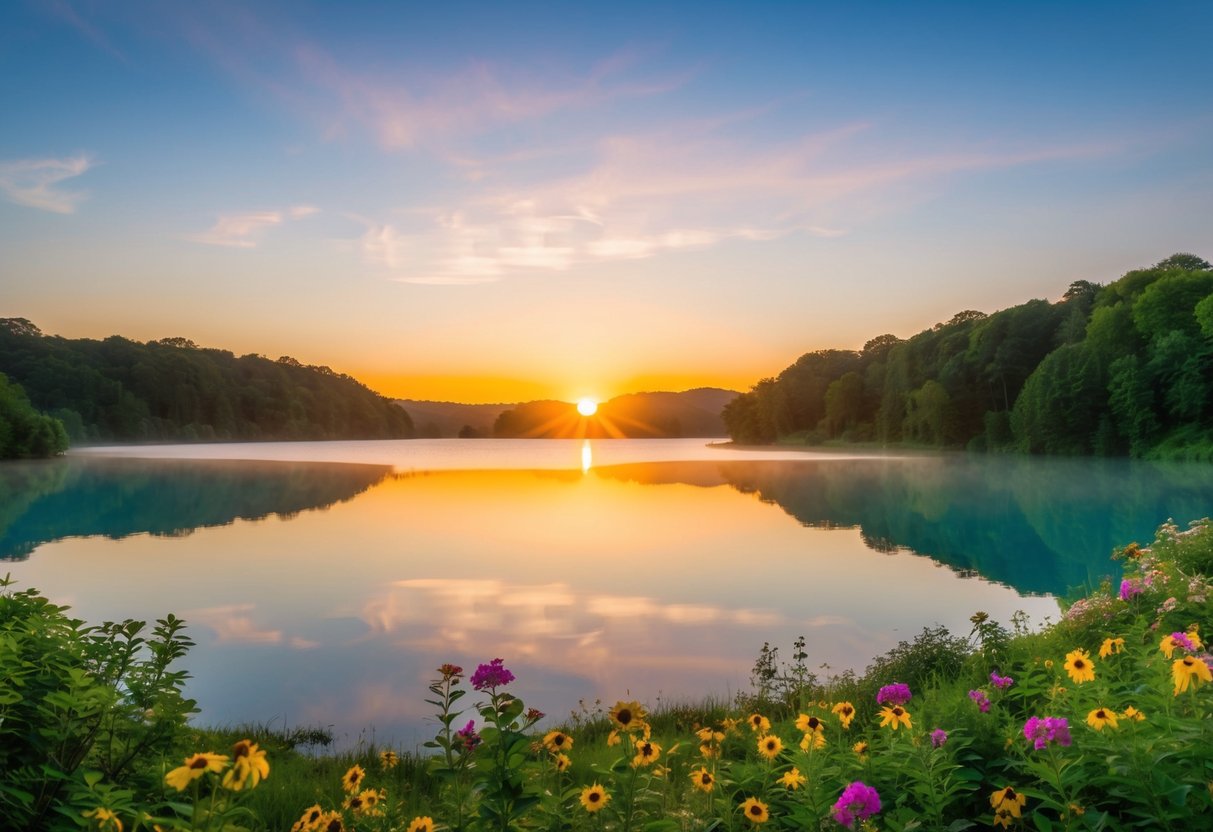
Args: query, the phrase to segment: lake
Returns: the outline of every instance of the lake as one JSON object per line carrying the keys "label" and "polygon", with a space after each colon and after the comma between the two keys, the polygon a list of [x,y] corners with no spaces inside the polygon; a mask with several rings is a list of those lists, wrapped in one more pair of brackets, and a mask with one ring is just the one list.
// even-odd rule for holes
{"label": "lake", "polygon": [[87,621],[181,615],[197,643],[184,662],[205,723],[263,722],[333,726],[342,745],[366,735],[410,749],[433,732],[425,686],[441,662],[474,665],[501,656],[519,679],[511,688],[529,704],[559,716],[584,701],[638,698],[650,702],[730,696],[749,686],[749,672],[764,641],[787,653],[798,634],[807,636],[811,668],[863,669],[873,657],[937,622],[966,635],[971,614],[982,609],[1004,623],[1022,609],[1036,626],[1058,616],[1057,595],[1119,573],[1112,548],[1149,539],[1168,517],[1182,524],[1211,513],[1213,466],[1152,464],[1127,461],[977,457],[958,454],[866,455],[710,447],[702,440],[413,440],[389,442],[265,443],[80,449],[57,461],[0,464],[0,557],[20,588],[34,586]]}

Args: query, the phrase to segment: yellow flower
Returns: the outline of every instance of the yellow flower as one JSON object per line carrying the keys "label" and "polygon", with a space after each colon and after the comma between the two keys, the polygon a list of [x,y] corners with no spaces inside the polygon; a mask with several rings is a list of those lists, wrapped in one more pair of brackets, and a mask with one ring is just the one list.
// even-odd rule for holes
{"label": "yellow flower", "polygon": [[558,730],[553,730],[546,734],[543,739],[543,744],[551,753],[555,754],[569,750],[573,747],[573,739],[566,734]]}
{"label": "yellow flower", "polygon": [[387,798],[385,793],[372,789],[366,789],[355,795],[350,795],[343,804],[345,808],[352,811],[356,816],[382,816],[382,811],[376,809],[378,803]]}
{"label": "yellow flower", "polygon": [[849,727],[855,715],[855,710],[850,702],[839,702],[833,706],[832,712],[839,717],[843,729],[849,730]]}
{"label": "yellow flower", "polygon": [[635,730],[642,726],[647,715],[643,707],[636,701],[625,701],[619,700],[609,713],[610,717],[622,731]]}
{"label": "yellow flower", "polygon": [[399,762],[399,757],[394,751],[386,750],[380,753],[380,758],[383,769],[390,769],[396,766]]}
{"label": "yellow flower", "polygon": [[771,726],[769,719],[757,713],[750,715],[747,721],[750,727],[752,732],[763,734],[769,731]]}
{"label": "yellow flower", "polygon": [[764,803],[755,798],[751,797],[741,803],[741,808],[747,820],[755,824],[765,823],[769,818],[768,806]]}
{"label": "yellow flower", "polygon": [[583,789],[580,796],[580,802],[587,812],[594,813],[603,809],[610,800],[610,796],[602,786],[596,783]]}
{"label": "yellow flower", "polygon": [[702,756],[709,759],[718,758],[720,755],[720,749],[713,745],[705,743],[706,744],[701,744],[699,749]]}
{"label": "yellow flower", "polygon": [[227,756],[210,753],[198,753],[184,759],[184,765],[173,770],[165,775],[165,783],[179,791],[183,790],[193,781],[201,777],[208,771],[216,773],[221,772],[228,762]]}
{"label": "yellow flower", "polygon": [[715,737],[715,733],[711,727],[704,727],[696,732],[697,737],[704,743],[711,742]]}
{"label": "yellow flower", "polygon": [[1144,713],[1129,705],[1124,711],[1122,715],[1126,720],[1140,721],[1144,721],[1146,717],[1145,717]]}
{"label": "yellow flower", "polygon": [[567,770],[571,767],[571,759],[565,754],[557,754],[554,758],[554,766],[558,772],[563,772]]}
{"label": "yellow flower", "polygon": [[1081,649],[1077,649],[1067,654],[1065,667],[1075,685],[1095,680],[1094,665],[1086,651]]}
{"label": "yellow flower", "polygon": [[1054,667],[1054,663],[1052,659],[1047,659],[1044,663],[1045,669],[1050,670]]}
{"label": "yellow flower", "polygon": [[725,733],[735,732],[740,721],[741,720],[730,718],[726,718],[722,720],[722,728]]}
{"label": "yellow flower", "polygon": [[818,749],[826,747],[826,740],[824,734],[820,733],[805,733],[798,746],[804,751],[808,751],[811,749]]}
{"label": "yellow flower", "polygon": [[1181,659],[1175,660],[1173,666],[1174,695],[1178,696],[1179,694],[1187,691],[1193,679],[1206,682],[1213,681],[1213,675],[1208,666],[1203,660],[1190,656],[1186,656]]}
{"label": "yellow flower", "polygon": [[852,747],[853,752],[862,758],[865,758],[869,750],[869,744],[865,741],[857,741]]}
{"label": "yellow flower", "polygon": [[1102,731],[1105,726],[1109,726],[1112,728],[1117,728],[1117,718],[1114,712],[1102,707],[1090,711],[1086,721],[1093,728],[1098,731]]}
{"label": "yellow flower", "polygon": [[1167,659],[1171,659],[1177,646],[1171,634],[1168,634],[1161,640],[1159,649],[1164,654]]}
{"label": "yellow flower", "polygon": [[407,828],[406,832],[433,832],[434,828],[434,822],[432,818],[428,816],[417,816],[411,822]]}
{"label": "yellow flower", "polygon": [[[1005,812],[1009,817],[1020,818],[1027,799],[1025,795],[1018,794],[1012,787],[1008,786],[992,793],[990,797],[990,804],[996,815],[996,823],[998,814]],[[1010,825],[1004,822],[1004,826]]]}
{"label": "yellow flower", "polygon": [[661,746],[648,740],[640,742],[636,746],[636,754],[632,761],[633,767],[647,766],[652,764],[659,758],[661,750]]}
{"label": "yellow flower", "polygon": [[607,745],[610,747],[617,745],[621,742],[620,733],[618,729],[615,729],[610,732],[607,739]]}
{"label": "yellow flower", "polygon": [[757,745],[758,750],[760,754],[769,760],[773,760],[782,751],[783,745],[781,740],[777,735],[770,734],[759,738]]}
{"label": "yellow flower", "polygon": [[234,745],[232,751],[233,766],[224,776],[222,784],[225,788],[239,792],[246,784],[250,789],[256,787],[262,779],[268,777],[270,769],[265,752],[249,740],[241,740]]}
{"label": "yellow flower", "polygon": [[795,724],[797,729],[805,733],[821,733],[824,729],[824,723],[816,716],[810,716],[802,713],[798,717]]}
{"label": "yellow flower", "polygon": [[800,773],[796,767],[793,768],[780,777],[778,781],[788,789],[795,790],[804,785],[807,781],[807,777]]}
{"label": "yellow flower", "polygon": [[290,832],[310,832],[318,827],[320,821],[325,814],[322,808],[319,804],[315,804],[306,810],[300,818],[291,828]]}
{"label": "yellow flower", "polygon": [[95,807],[97,808],[81,813],[86,817],[91,817],[95,819],[98,825],[98,829],[103,830],[113,827],[119,832],[123,832],[123,824],[115,813],[109,809],[104,807]]}
{"label": "yellow flower", "polygon": [[695,788],[700,790],[706,793],[710,793],[714,788],[715,784],[715,778],[704,766],[690,773],[690,778]]}
{"label": "yellow flower", "polygon": [[897,730],[898,726],[903,724],[908,728],[912,728],[910,714],[899,705],[891,707],[886,706],[881,709],[881,720],[880,727],[891,726],[893,730]]}
{"label": "yellow flower", "polygon": [[365,771],[361,766],[356,764],[348,769],[342,779],[342,789],[348,793],[353,793],[357,791],[359,786],[365,777]]}
{"label": "yellow flower", "polygon": [[1101,645],[1099,652],[1100,658],[1106,658],[1111,655],[1123,652],[1125,642],[1124,638],[1106,638]]}

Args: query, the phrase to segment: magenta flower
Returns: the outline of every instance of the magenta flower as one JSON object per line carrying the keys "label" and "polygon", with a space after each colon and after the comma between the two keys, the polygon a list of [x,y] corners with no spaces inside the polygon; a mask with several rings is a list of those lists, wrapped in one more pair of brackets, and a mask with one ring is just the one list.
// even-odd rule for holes
{"label": "magenta flower", "polygon": [[941,747],[945,744],[948,738],[947,732],[940,728],[937,728],[930,733],[932,746],[936,748]]}
{"label": "magenta flower", "polygon": [[990,677],[991,683],[996,687],[1000,689],[1005,689],[1013,685],[1014,681],[1012,677],[1006,676],[1001,676],[996,672],[991,672]]}
{"label": "magenta flower", "polygon": [[1179,632],[1172,632],[1171,638],[1176,647],[1180,647],[1190,652],[1196,652],[1197,649],[1195,645],[1190,639],[1187,633]]}
{"label": "magenta flower", "polygon": [[515,680],[515,676],[503,666],[503,659],[497,658],[488,664],[480,664],[471,677],[471,682],[476,690],[493,689],[503,686]]}
{"label": "magenta flower", "polygon": [[856,780],[847,786],[833,806],[833,817],[840,824],[848,828],[855,828],[856,821],[863,821],[880,811],[881,805],[879,795],[876,789]]}
{"label": "magenta flower", "polygon": [[881,688],[877,695],[877,703],[883,705],[890,705],[897,706],[904,705],[909,702],[912,696],[909,686],[904,683],[895,683]]}
{"label": "magenta flower", "polygon": [[1119,591],[1119,596],[1122,601],[1129,601],[1134,597],[1143,593],[1143,588],[1140,580],[1135,578],[1133,579],[1126,579],[1122,580]]}
{"label": "magenta flower", "polygon": [[1042,750],[1047,747],[1049,742],[1055,742],[1062,746],[1070,746],[1072,741],[1069,731],[1068,720],[1064,718],[1047,717],[1043,719],[1033,716],[1024,725],[1023,732],[1026,738],[1033,743],[1036,750]]}
{"label": "magenta flower", "polygon": [[465,727],[456,732],[456,736],[463,744],[466,751],[471,752],[481,742],[481,738],[475,730],[473,720],[469,720]]}
{"label": "magenta flower", "polygon": [[968,697],[976,703],[983,714],[990,710],[991,704],[985,692],[980,689],[969,690]]}

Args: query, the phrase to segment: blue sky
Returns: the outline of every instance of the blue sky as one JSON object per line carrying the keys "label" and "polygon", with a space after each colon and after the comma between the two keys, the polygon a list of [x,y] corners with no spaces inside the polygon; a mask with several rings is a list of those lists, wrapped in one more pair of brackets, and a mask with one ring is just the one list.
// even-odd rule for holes
{"label": "blue sky", "polygon": [[906,337],[962,309],[994,310],[1036,297],[1058,298],[1072,279],[1107,281],[1180,250],[1213,258],[1213,71],[1206,57],[1213,17],[1210,3],[981,3],[531,4],[54,2],[9,2],[0,14],[0,315],[25,317],[64,337],[189,337],[202,344],[328,364],[392,395],[477,401],[593,396],[704,384],[745,387],[814,348],[854,348],[884,331]]}

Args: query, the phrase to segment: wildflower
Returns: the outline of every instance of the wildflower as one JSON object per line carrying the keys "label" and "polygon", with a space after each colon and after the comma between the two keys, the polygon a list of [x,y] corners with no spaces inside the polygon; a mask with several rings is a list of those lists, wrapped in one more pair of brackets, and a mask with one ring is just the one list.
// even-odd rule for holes
{"label": "wildflower", "polygon": [[908,685],[903,683],[894,683],[894,684],[883,686],[879,691],[877,695],[877,703],[883,705],[889,704],[894,705],[904,705],[912,698],[912,694]]}
{"label": "wildflower", "polygon": [[474,728],[474,720],[470,720],[462,729],[456,731],[455,736],[461,741],[466,752],[471,752],[480,744],[481,738]]}
{"label": "wildflower", "polygon": [[990,803],[995,815],[994,826],[1010,827],[1011,820],[1020,818],[1027,799],[1025,795],[1019,794],[1010,785],[991,793]]}
{"label": "wildflower", "polygon": [[448,681],[461,677],[463,670],[460,666],[449,663],[445,663],[438,668],[438,672],[442,675],[444,681]]}
{"label": "wildflower", "polygon": [[322,815],[314,828],[318,832],[345,832],[346,830],[341,813],[335,810]]}
{"label": "wildflower", "polygon": [[1067,654],[1065,668],[1075,684],[1093,681],[1095,677],[1093,663],[1085,650],[1077,649]]}
{"label": "wildflower", "polygon": [[406,832],[433,832],[434,828],[434,822],[432,818],[428,816],[417,816],[411,822],[407,828]]}
{"label": "wildflower", "polygon": [[862,759],[866,758],[869,750],[869,744],[865,741],[857,741],[852,747],[852,751]]}
{"label": "wildflower", "polygon": [[98,825],[98,829],[104,830],[113,827],[119,832],[123,832],[123,824],[115,813],[106,807],[98,807],[82,812],[83,816],[94,818]]}
{"label": "wildflower", "polygon": [[725,733],[735,732],[740,721],[741,720],[730,718],[724,718],[722,721],[722,728]]}
{"label": "wildflower", "polygon": [[720,756],[720,749],[712,744],[705,743],[700,745],[699,749],[702,756],[708,759],[713,759]]}
{"label": "wildflower", "polygon": [[768,805],[753,797],[749,797],[741,804],[741,808],[747,820],[755,824],[765,823],[769,818]]}
{"label": "wildflower", "polygon": [[571,767],[571,759],[565,754],[556,754],[553,761],[554,766],[558,772],[563,772],[567,770]]}
{"label": "wildflower", "polygon": [[1113,728],[1117,728],[1117,718],[1114,712],[1102,707],[1093,710],[1089,713],[1086,722],[1093,728],[1098,731],[1102,731],[1105,726]]}
{"label": "wildflower", "polygon": [[256,787],[262,779],[268,777],[270,769],[265,752],[249,740],[241,740],[232,747],[233,766],[225,775],[222,782],[223,787],[238,792],[246,785],[251,789]]}
{"label": "wildflower", "polygon": [[892,707],[886,707],[881,709],[881,720],[880,727],[891,726],[893,730],[897,730],[902,723],[908,728],[912,728],[910,714],[899,705]]}
{"label": "wildflower", "polygon": [[620,729],[626,731],[638,729],[643,724],[647,714],[641,705],[635,701],[618,701],[609,713],[610,717]]}
{"label": "wildflower", "polygon": [[1054,662],[1051,658],[1044,661],[1044,666],[1046,670],[1051,670],[1054,666]]}
{"label": "wildflower", "polygon": [[706,793],[710,793],[713,789],[715,785],[715,778],[706,768],[701,766],[698,770],[691,772],[690,778],[695,788]]}
{"label": "wildflower", "polygon": [[648,740],[637,743],[636,750],[636,754],[632,761],[633,767],[647,766],[652,764],[659,758],[661,750],[661,746]]}
{"label": "wildflower", "polygon": [[822,733],[824,729],[824,723],[817,717],[800,714],[795,724],[797,729],[807,734],[812,733]]}
{"label": "wildflower", "polygon": [[349,768],[342,778],[342,787],[345,792],[349,793],[353,793],[357,791],[359,786],[365,777],[365,770],[359,765],[356,764]]}
{"label": "wildflower", "polygon": [[1144,713],[1132,706],[1128,706],[1123,712],[1122,715],[1125,719],[1135,721],[1144,721],[1146,717],[1145,717]]}
{"label": "wildflower", "polygon": [[947,732],[940,728],[937,728],[931,732],[930,736],[933,747],[942,747],[947,741],[948,737]]}
{"label": "wildflower", "polygon": [[1069,731],[1068,720],[1064,718],[1047,717],[1043,719],[1033,716],[1026,721],[1023,730],[1024,737],[1033,743],[1036,750],[1042,750],[1047,747],[1049,742],[1055,742],[1062,746],[1071,746],[1072,740]]}
{"label": "wildflower", "polygon": [[394,751],[386,750],[379,754],[383,769],[390,769],[395,767],[399,762],[399,757]]}
{"label": "wildflower", "polygon": [[526,711],[525,718],[528,723],[532,723],[537,722],[545,716],[545,713],[536,708],[532,707]]}
{"label": "wildflower", "polygon": [[373,816],[383,814],[375,810],[377,803],[386,796],[373,789],[366,789],[357,794],[351,794],[343,804],[344,808],[359,816]]}
{"label": "wildflower", "polygon": [[849,828],[855,828],[856,823],[864,821],[881,810],[881,803],[877,790],[860,781],[855,781],[847,786],[833,806],[833,817],[839,824]]}
{"label": "wildflower", "polygon": [[545,735],[543,739],[544,746],[553,754],[569,750],[573,747],[573,739],[559,730],[553,730]]}
{"label": "wildflower", "polygon": [[715,734],[716,734],[711,727],[705,727],[700,729],[696,733],[697,737],[704,743],[711,742],[716,739]]}
{"label": "wildflower", "polygon": [[1125,644],[1124,638],[1106,638],[1102,643],[1099,652],[1100,658],[1106,658],[1111,655],[1123,652]]}
{"label": "wildflower", "polygon": [[1163,638],[1159,649],[1165,654],[1166,658],[1171,659],[1176,648],[1181,648],[1189,652],[1195,653],[1202,646],[1198,634],[1194,632],[1174,632]]}
{"label": "wildflower", "polygon": [[322,807],[318,804],[314,804],[313,806],[306,809],[301,817],[291,828],[290,832],[309,832],[317,827],[320,820],[324,815]]}
{"label": "wildflower", "polygon": [[165,775],[165,782],[179,791],[183,790],[193,781],[201,777],[208,771],[217,773],[223,770],[229,761],[227,756],[210,753],[198,753],[184,759],[184,765],[169,772]]}
{"label": "wildflower", "polygon": [[855,715],[855,710],[850,702],[839,702],[832,707],[832,712],[838,716],[843,729],[847,731]]}
{"label": "wildflower", "polygon": [[978,705],[980,712],[985,713],[990,710],[991,704],[985,692],[981,689],[969,690],[968,697]]}
{"label": "wildflower", "polygon": [[783,749],[783,745],[781,739],[773,733],[760,738],[757,745],[759,753],[769,760],[775,759]]}
{"label": "wildflower", "polygon": [[820,749],[826,747],[826,739],[823,733],[805,733],[798,746],[804,751],[808,751],[811,749]]}
{"label": "wildflower", "polygon": [[580,802],[587,812],[594,813],[603,809],[610,800],[610,796],[604,788],[596,783],[583,789],[580,796]]}
{"label": "wildflower", "polygon": [[1200,659],[1190,656],[1186,656],[1181,659],[1176,660],[1173,664],[1174,695],[1178,696],[1181,693],[1187,691],[1193,679],[1206,682],[1213,681],[1213,676],[1208,665]]}
{"label": "wildflower", "polygon": [[1122,580],[1119,590],[1119,596],[1122,601],[1128,602],[1133,598],[1143,593],[1144,589],[1140,580],[1135,578]]}
{"label": "wildflower", "polygon": [[1005,689],[1014,684],[1013,678],[1008,676],[1001,676],[996,672],[991,672],[990,677],[991,682],[997,689]]}
{"label": "wildflower", "polygon": [[793,791],[798,789],[807,782],[807,777],[800,773],[795,766],[779,778],[778,782]]}
{"label": "wildflower", "polygon": [[757,713],[749,715],[747,720],[752,732],[763,734],[770,730],[771,724],[768,718]]}
{"label": "wildflower", "polygon": [[503,659],[497,658],[486,664],[480,664],[477,669],[472,675],[470,680],[475,690],[495,689],[506,685],[515,680],[515,676],[508,669],[503,666]]}

